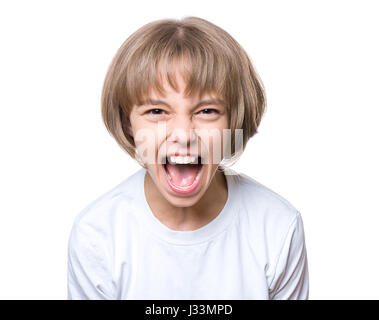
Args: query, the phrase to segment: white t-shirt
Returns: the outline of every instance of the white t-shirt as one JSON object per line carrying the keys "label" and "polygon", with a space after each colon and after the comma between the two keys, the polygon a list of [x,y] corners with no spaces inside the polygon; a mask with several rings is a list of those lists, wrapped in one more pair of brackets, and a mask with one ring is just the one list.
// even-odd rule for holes
{"label": "white t-shirt", "polygon": [[229,168],[225,169],[228,192],[227,202],[218,216],[205,226],[192,231],[174,231],[159,221],[152,212],[146,200],[144,190],[144,177],[147,171],[142,168],[91,203],[77,215],[71,231],[68,247],[68,299],[144,299],[148,300],[187,299],[218,299],[308,299],[309,286],[307,257],[302,219],[298,210],[282,197],[250,177]]}

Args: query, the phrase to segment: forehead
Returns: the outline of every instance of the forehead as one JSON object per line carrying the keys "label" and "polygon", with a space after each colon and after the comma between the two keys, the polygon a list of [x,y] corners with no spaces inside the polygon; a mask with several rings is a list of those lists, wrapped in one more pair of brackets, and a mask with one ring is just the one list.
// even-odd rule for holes
{"label": "forehead", "polygon": [[191,95],[192,96],[185,96],[183,91],[179,92],[173,91],[175,90],[169,89],[171,90],[166,90],[163,95],[162,95],[157,92],[152,90],[152,92],[143,100],[157,100],[161,101],[180,100],[186,100],[184,101],[192,102],[202,100],[210,100],[221,103],[224,100],[222,98],[217,96],[217,95],[210,92],[206,92],[201,95],[199,93]]}
{"label": "forehead", "polygon": [[191,94],[193,95],[185,96],[184,89],[185,87],[183,82],[178,91],[167,84],[163,86],[165,91],[161,94],[157,91],[151,88],[151,92],[141,101],[141,104],[148,105],[156,105],[160,104],[167,105],[174,104],[179,101],[182,101],[189,106],[197,104],[197,105],[212,104],[221,106],[225,106],[225,102],[222,97],[219,96],[215,93],[210,91],[208,92],[204,92],[201,94],[198,92]]}
{"label": "forehead", "polygon": [[194,101],[209,99],[222,100],[222,98],[213,91],[206,91],[200,92],[200,89],[187,95],[185,94],[185,90],[188,84],[185,79],[179,71],[176,71],[172,80],[174,83],[172,86],[168,80],[161,77],[160,84],[163,90],[164,91],[160,92],[153,87],[150,89],[150,93],[146,97],[146,99],[162,100],[179,99],[183,99],[189,101],[189,102]]}

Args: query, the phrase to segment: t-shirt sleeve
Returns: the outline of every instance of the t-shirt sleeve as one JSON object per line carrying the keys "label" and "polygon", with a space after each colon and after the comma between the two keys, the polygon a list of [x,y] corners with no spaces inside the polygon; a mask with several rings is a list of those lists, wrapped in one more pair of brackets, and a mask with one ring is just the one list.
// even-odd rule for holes
{"label": "t-shirt sleeve", "polygon": [[76,223],[72,228],[68,245],[67,283],[68,295],[68,300],[98,300],[113,299],[114,286],[112,282],[109,263],[107,257],[106,244],[101,242],[99,235],[88,226],[80,226]]}
{"label": "t-shirt sleeve", "polygon": [[308,300],[309,294],[309,284],[308,269],[307,256],[303,224],[301,216],[299,212],[297,212],[296,217],[290,226],[284,241],[276,263],[275,274],[269,286],[269,295],[271,300]]}

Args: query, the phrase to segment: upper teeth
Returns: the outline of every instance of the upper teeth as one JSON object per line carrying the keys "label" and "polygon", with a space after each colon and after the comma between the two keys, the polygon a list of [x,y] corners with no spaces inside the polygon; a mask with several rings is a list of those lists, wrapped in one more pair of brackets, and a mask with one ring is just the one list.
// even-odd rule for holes
{"label": "upper teeth", "polygon": [[188,164],[197,163],[197,157],[193,156],[170,156],[168,157],[169,163],[176,164]]}

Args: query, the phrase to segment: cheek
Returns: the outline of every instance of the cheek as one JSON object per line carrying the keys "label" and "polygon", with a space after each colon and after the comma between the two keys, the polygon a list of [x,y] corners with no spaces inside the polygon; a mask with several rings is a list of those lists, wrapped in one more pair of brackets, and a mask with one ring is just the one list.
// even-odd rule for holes
{"label": "cheek", "polygon": [[212,161],[214,164],[218,164],[223,158],[225,154],[225,148],[227,148],[228,140],[229,142],[228,134],[230,134],[230,130],[228,126],[228,119],[226,116],[221,119],[220,120],[217,125],[218,134],[212,137],[210,146],[211,145],[212,149],[210,149],[211,155],[213,159]]}
{"label": "cheek", "polygon": [[156,156],[158,148],[157,143],[157,135],[156,131],[151,128],[141,127],[143,128],[135,128],[134,135],[134,139],[136,146],[137,151],[143,163],[148,164],[156,164]]}
{"label": "cheek", "polygon": [[213,164],[217,164],[222,160],[223,156],[223,133],[221,129],[219,135],[211,137],[210,150],[212,162]]}
{"label": "cheek", "polygon": [[201,137],[202,143],[204,144],[204,148],[207,149],[207,152],[209,156],[210,163],[213,164],[218,164],[222,160],[224,153],[223,149],[224,147],[224,141],[223,136],[224,132],[224,128],[214,128],[210,130],[205,132],[204,133]]}

